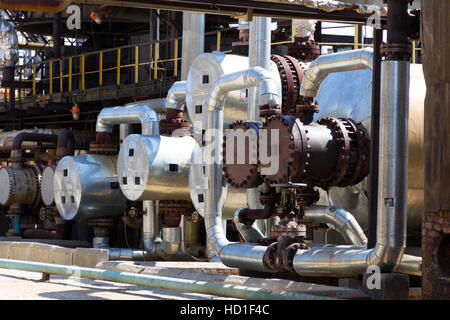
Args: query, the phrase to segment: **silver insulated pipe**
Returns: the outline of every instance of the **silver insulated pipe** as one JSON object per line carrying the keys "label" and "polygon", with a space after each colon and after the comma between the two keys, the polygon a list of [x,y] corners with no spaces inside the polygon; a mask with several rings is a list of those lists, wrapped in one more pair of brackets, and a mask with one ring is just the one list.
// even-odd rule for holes
{"label": "silver insulated pipe", "polygon": [[300,90],[300,94],[305,97],[316,97],[321,83],[329,73],[340,72],[363,69],[368,69],[372,70],[373,52],[372,48],[366,48],[364,49],[347,51],[326,55],[322,55],[313,61],[308,68],[302,81]]}
{"label": "silver insulated pipe", "polygon": [[223,112],[224,100],[230,91],[254,87],[259,87],[259,100],[261,104],[281,104],[281,98],[277,93],[277,86],[275,81],[270,77],[270,73],[261,67],[256,67],[246,70],[224,75],[217,79],[210,90],[208,105],[208,117],[206,135],[206,172],[208,179],[208,187],[206,191],[204,218],[209,248],[211,248],[216,256],[220,257],[221,261],[227,266],[260,271],[271,272],[264,266],[263,257],[266,250],[265,246],[252,245],[228,242],[222,224],[222,212],[221,193],[223,181],[222,170],[222,159],[221,154],[223,150],[222,144],[223,140]]}
{"label": "silver insulated pipe", "polygon": [[[379,266],[382,272],[392,272],[400,263],[406,246],[407,198],[408,133],[409,87],[409,61],[382,61],[381,123],[380,130],[380,162],[378,196],[378,206],[379,210],[377,224],[377,242],[375,248],[369,250],[352,248],[348,249],[335,248],[334,250],[323,248],[311,250],[298,250],[293,261],[293,267],[298,274],[304,276],[352,276],[364,273],[370,265]],[[315,81],[309,80],[301,92],[302,94],[313,95],[317,92],[317,84],[323,76],[317,76]],[[349,64],[347,59],[353,55],[344,53],[336,54],[333,59],[323,59],[325,65],[340,65],[338,55],[343,56],[343,65]],[[360,66],[367,66],[367,62],[361,63],[361,55],[357,54],[356,62]],[[417,259],[412,259],[414,266],[420,265]],[[337,68],[341,71],[346,71],[341,68]],[[355,70],[354,66],[349,70]]]}
{"label": "silver insulated pipe", "polygon": [[159,132],[159,119],[157,114],[150,105],[146,104],[134,105],[121,107],[103,108],[97,117],[96,128],[96,132],[107,133],[111,133],[114,125],[140,123],[142,127],[142,134],[150,134],[150,132]]}
{"label": "silver insulated pipe", "polygon": [[175,109],[183,111],[186,98],[186,87],[187,81],[176,81],[178,82],[174,82],[172,86],[169,90],[167,96],[165,104],[165,108],[168,109]]}
{"label": "silver insulated pipe", "polygon": [[205,23],[205,13],[183,12],[183,31],[182,54],[183,59],[182,62],[182,66],[181,79],[186,80],[188,75],[189,69],[192,63],[196,57],[200,54],[204,52],[204,45]]}
{"label": "silver insulated pipe", "polygon": [[[162,229],[164,242],[159,237],[160,228],[159,217],[157,211],[157,202],[153,200],[143,201],[143,209],[145,213],[143,216],[143,240],[145,251],[140,250],[118,249],[110,249],[110,259],[122,258],[137,259],[156,259],[160,258],[167,259],[177,259],[177,255],[181,242],[181,234],[179,228],[166,228]],[[141,123],[143,135],[159,135],[159,119],[157,114],[149,104],[145,105],[135,105],[122,107],[104,108],[97,117],[96,132],[111,132],[113,125],[120,124],[124,124]]]}
{"label": "silver insulated pipe", "polygon": [[[250,23],[249,44],[249,67],[260,67],[270,71],[271,65],[271,18],[263,17],[254,17]],[[253,87],[248,89],[248,94],[247,117],[248,120],[261,122],[259,110],[258,95],[258,87]],[[251,209],[261,209],[262,207],[259,200],[259,192],[258,188],[246,189],[248,207]],[[260,229],[265,236],[269,236],[270,231],[265,220],[256,220],[252,229],[257,235]]]}

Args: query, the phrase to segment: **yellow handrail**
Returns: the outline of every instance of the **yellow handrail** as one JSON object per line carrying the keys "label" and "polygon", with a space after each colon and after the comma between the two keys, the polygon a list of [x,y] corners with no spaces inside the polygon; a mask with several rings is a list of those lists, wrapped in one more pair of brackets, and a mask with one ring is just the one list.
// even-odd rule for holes
{"label": "yellow handrail", "polygon": [[[134,83],[139,85],[139,69],[144,66],[148,66],[149,76],[148,80],[157,80],[163,71],[167,71],[171,67],[172,74],[176,79],[179,75],[179,67],[178,63],[183,60],[179,55],[179,38],[174,39],[149,42],[138,44],[129,45],[92,52],[88,52],[64,58],[58,58],[17,66],[19,70],[19,79],[23,82],[32,82],[32,92],[34,97],[41,91],[37,91],[38,86],[37,82],[48,82],[48,88],[50,95],[55,92],[54,81],[59,81],[59,92],[64,93],[64,79],[67,79],[67,86],[66,90],[70,92],[74,89],[73,84],[74,77],[79,77],[77,82],[81,91],[86,90],[87,81],[86,75],[98,74],[98,87],[104,86],[104,72],[116,72],[116,85],[121,85],[121,73],[122,69],[134,68]],[[346,46],[355,49],[363,47],[371,47],[372,44],[359,43],[359,38],[360,34],[357,24],[354,27],[354,43],[320,42],[316,43],[322,46]],[[132,50],[133,46],[135,53],[135,62],[122,65],[121,60],[122,49],[127,49]],[[169,42],[173,43],[173,49],[165,52],[173,52],[173,58],[166,57],[160,60],[160,43],[169,46]],[[276,42],[272,43],[273,46],[292,43],[295,42],[295,25],[291,21],[291,31],[290,40]],[[214,32],[217,36],[216,43],[216,50],[225,53],[230,53],[231,50],[220,51],[223,49],[221,43],[223,39],[222,30]],[[86,59],[93,55],[98,55],[98,69],[94,69],[86,66]],[[108,60],[104,60],[104,54],[116,54],[116,62],[114,66],[109,65],[105,68],[104,61],[110,61],[108,55]],[[414,40],[412,44],[413,48],[412,63],[417,63],[417,52],[422,49],[417,47],[417,42]],[[142,46],[148,46],[149,50],[149,56],[143,59],[139,54]],[[27,68],[32,68],[32,80],[22,79],[24,72]],[[37,71],[44,64],[48,64],[49,75],[44,79],[44,73]],[[68,73],[64,75],[63,61],[68,59]],[[18,89],[18,99],[20,100],[22,96],[22,91],[30,89]],[[59,75],[55,68],[59,63]]]}

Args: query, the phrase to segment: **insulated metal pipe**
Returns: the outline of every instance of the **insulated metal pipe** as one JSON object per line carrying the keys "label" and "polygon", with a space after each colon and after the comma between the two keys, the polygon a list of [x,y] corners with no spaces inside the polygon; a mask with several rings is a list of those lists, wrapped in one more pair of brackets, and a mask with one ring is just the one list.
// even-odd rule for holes
{"label": "insulated metal pipe", "polygon": [[187,81],[178,81],[174,83],[173,83],[172,87],[169,89],[166,100],[165,104],[165,108],[168,109],[174,109],[178,110],[183,111],[186,98],[186,87]]}
{"label": "insulated metal pipe", "polygon": [[281,97],[277,94],[276,83],[270,76],[268,71],[260,67],[255,67],[242,71],[223,75],[215,81],[210,91],[208,103],[208,118],[206,134],[206,171],[208,179],[208,189],[206,190],[204,218],[209,246],[226,266],[267,272],[271,271],[263,264],[263,258],[266,250],[266,246],[249,245],[229,242],[224,233],[222,223],[222,210],[221,195],[223,182],[222,169],[223,114],[224,99],[230,91],[253,87],[259,87],[259,104],[280,104]]}
{"label": "insulated metal pipe", "polygon": [[378,196],[377,241],[375,248],[368,250],[355,249],[319,250],[298,250],[293,261],[293,267],[298,274],[304,276],[352,276],[364,273],[368,266],[373,265],[379,266],[382,272],[392,272],[400,263],[406,246],[407,198],[408,134],[409,86],[409,61],[384,60],[382,64],[381,124],[380,131],[380,162]]}
{"label": "insulated metal pipe", "polygon": [[305,97],[316,97],[321,83],[328,74],[338,72],[363,69],[368,69],[372,70],[373,52],[372,48],[365,48],[365,49],[346,51],[321,56],[313,61],[308,68],[301,83],[300,94]]}
{"label": "insulated metal pipe", "polygon": [[152,132],[155,127],[159,134],[159,121],[158,116],[151,106],[147,104],[135,105],[119,107],[103,108],[97,117],[96,128],[96,133],[111,133],[114,125],[123,124],[129,124],[140,123],[142,127],[142,134],[152,134],[146,132]]}
{"label": "insulated metal pipe", "polygon": [[344,209],[332,206],[315,205],[305,208],[305,215],[304,217],[306,222],[321,223],[331,224],[338,232],[342,234],[345,239],[349,244],[358,245],[365,245],[367,241],[365,234],[352,214],[345,210]]}
{"label": "insulated metal pipe", "polygon": [[264,289],[210,282],[194,280],[130,273],[99,269],[46,263],[4,259],[0,259],[0,268],[52,274],[69,277],[75,276],[81,278],[116,282],[163,289],[206,294],[230,297],[241,299],[276,300],[337,300],[334,298],[323,296],[316,296],[307,294],[281,291],[276,291]]}
{"label": "insulated metal pipe", "polygon": [[241,210],[243,210],[244,209],[239,209],[235,211],[234,219],[233,220],[235,224],[238,231],[244,239],[246,243],[258,243],[259,241],[260,240],[264,238],[264,236],[255,224],[255,223],[251,226],[249,226],[243,223],[239,220],[239,215]]}
{"label": "insulated metal pipe", "polygon": [[182,62],[181,79],[186,80],[188,76],[189,69],[192,63],[196,57],[200,54],[204,52],[204,45],[205,23],[205,13],[183,12],[183,31],[182,54],[183,59]]}
{"label": "insulated metal pipe", "polygon": [[[254,17],[252,21],[249,22],[250,27],[249,42],[249,67],[261,67],[269,71],[271,67],[271,23],[272,19],[265,17]],[[250,87],[248,91],[247,120],[261,122],[258,99],[258,87]],[[251,209],[261,209],[262,207],[259,200],[259,192],[258,188],[252,188],[246,190],[248,206]],[[255,228],[260,229],[267,237],[270,232],[271,231],[266,229],[267,224],[265,220],[257,220],[255,223]]]}

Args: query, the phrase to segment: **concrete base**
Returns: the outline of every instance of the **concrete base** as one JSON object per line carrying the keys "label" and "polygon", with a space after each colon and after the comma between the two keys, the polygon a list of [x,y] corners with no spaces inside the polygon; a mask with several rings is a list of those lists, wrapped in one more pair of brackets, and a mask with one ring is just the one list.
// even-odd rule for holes
{"label": "concrete base", "polygon": [[[394,273],[389,273],[371,274],[365,273],[363,277],[362,286],[362,290],[370,297],[375,300],[408,300],[409,296],[409,276],[404,274]],[[380,277],[377,279],[373,278],[375,277]]]}
{"label": "concrete base", "polygon": [[81,248],[72,249],[58,246],[39,243],[27,242],[0,241],[0,258],[7,259],[30,261],[48,263],[67,265],[75,265],[83,267],[95,267],[98,263],[109,260],[108,250],[103,249]]}

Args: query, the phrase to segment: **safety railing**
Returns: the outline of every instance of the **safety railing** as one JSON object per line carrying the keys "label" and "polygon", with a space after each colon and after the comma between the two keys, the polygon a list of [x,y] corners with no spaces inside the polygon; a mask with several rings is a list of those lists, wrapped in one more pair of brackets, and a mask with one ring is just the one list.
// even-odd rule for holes
{"label": "safety railing", "polygon": [[[69,93],[75,90],[80,91],[112,85],[133,84],[140,84],[154,80],[160,80],[164,78],[172,78],[176,80],[181,69],[181,37],[164,40],[127,45],[119,47],[89,52],[62,58],[45,60],[16,67],[16,80],[26,84],[19,88],[15,89],[15,96],[17,100],[27,97],[35,97],[42,94]],[[355,25],[354,43],[342,43],[316,42],[322,46],[330,46],[351,47],[355,49],[372,45],[359,42],[358,26]],[[216,36],[216,51],[222,51],[222,34],[234,28],[230,28],[219,31],[207,32],[205,36]],[[295,27],[292,23],[290,39],[285,41],[272,42],[273,46],[293,43],[295,39]],[[414,40],[412,63],[417,63],[417,53],[421,49]],[[10,93],[2,88],[0,95],[6,102]],[[230,53],[232,50],[224,50],[223,53]]]}

